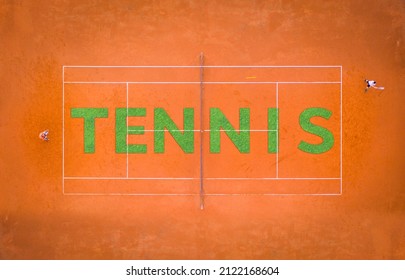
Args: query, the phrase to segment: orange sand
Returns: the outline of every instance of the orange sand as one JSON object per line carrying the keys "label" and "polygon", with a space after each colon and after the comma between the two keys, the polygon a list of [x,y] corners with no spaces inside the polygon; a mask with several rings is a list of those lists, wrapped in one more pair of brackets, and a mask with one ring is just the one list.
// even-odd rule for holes
{"label": "orange sand", "polygon": [[[404,44],[405,4],[401,0],[378,1],[352,1],[178,1],[89,1],[0,1],[0,115],[0,259],[405,259],[405,159],[403,149],[405,105],[404,84],[405,52]],[[206,196],[204,211],[199,210],[199,196],[64,196],[62,192],[62,65],[198,65],[198,54],[203,51],[208,65],[343,65],[343,196]],[[100,165],[94,170],[75,169],[75,158],[66,158],[66,170],[73,173],[83,171],[122,176],[122,156],[114,154],[114,120],[111,109],[123,105],[119,86],[116,96],[100,97],[100,105],[108,99],[111,116],[99,129],[107,131],[96,143],[106,142],[106,153],[111,155],[110,165]],[[288,161],[288,156],[283,169],[285,175],[302,171],[302,160]],[[71,133],[80,122],[65,131],[70,151],[74,150],[82,135]],[[364,92],[364,78],[376,80],[385,90]],[[284,113],[287,127],[293,128],[297,107],[293,107]],[[39,141],[38,132],[50,129],[49,142]],[[154,161],[148,156],[142,171],[150,172]],[[194,187],[181,182],[181,190],[198,192]],[[176,92],[195,89],[173,86],[166,89]],[[336,104],[324,96],[318,102],[328,103]],[[329,167],[309,172],[321,171],[329,175]],[[292,86],[289,90],[291,98],[297,97]],[[157,97],[150,100],[152,108],[154,101],[165,102]],[[215,94],[217,89],[207,87],[206,91]],[[172,140],[168,139],[168,147],[176,147]],[[173,112],[172,117],[179,121],[181,116]],[[186,165],[172,170],[184,170],[190,166]],[[158,78],[165,79],[165,75],[156,73]],[[289,103],[286,95],[280,102]],[[304,97],[298,104],[306,106]],[[139,94],[147,94],[146,86]],[[245,78],[258,75],[246,73]],[[199,101],[183,99],[184,103]],[[189,162],[199,162],[190,156]],[[78,97],[71,102],[81,102]]]}

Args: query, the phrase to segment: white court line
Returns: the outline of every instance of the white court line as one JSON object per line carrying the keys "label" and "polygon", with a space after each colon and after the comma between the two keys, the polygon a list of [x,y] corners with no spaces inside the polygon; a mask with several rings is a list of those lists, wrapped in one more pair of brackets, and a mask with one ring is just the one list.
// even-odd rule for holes
{"label": "white court line", "polygon": [[251,178],[243,177],[226,177],[222,178],[218,177],[213,177],[211,178],[209,177],[204,179],[209,180],[246,180],[244,181],[251,180],[276,180],[274,181],[281,180],[279,181],[284,180],[340,180],[340,178],[323,178],[319,177],[311,178],[295,178],[275,177],[255,177]]}
{"label": "white court line", "polygon": [[279,90],[278,83],[276,83],[276,101],[277,117],[277,121],[276,138],[276,175],[277,179],[279,176],[279,126],[278,128],[279,122],[279,115],[278,111],[279,107]]}
{"label": "white court line", "polygon": [[[142,130],[144,132],[169,132],[169,130]],[[183,132],[202,132],[199,130],[183,130],[179,129],[174,131]],[[134,132],[134,131],[136,132],[141,131],[141,130],[133,130],[129,129],[128,131],[130,132]]]}
{"label": "white court line", "polygon": [[64,128],[64,101],[65,97],[64,88],[65,83],[64,78],[64,74],[65,76],[64,70],[65,66],[63,66],[62,69],[62,191],[63,195],[65,193],[64,186],[64,180],[65,176],[64,167],[65,160],[64,159],[64,133],[65,135]]}
{"label": "white court line", "polygon": [[340,81],[341,79],[340,88],[340,180],[341,178],[340,185],[340,194],[342,194],[343,188],[343,156],[342,158],[343,142],[342,140],[343,136],[343,124],[342,111],[343,101],[342,82],[343,84],[342,75],[342,65],[340,68]]}
{"label": "white court line", "polygon": [[[217,194],[204,194],[204,196],[341,196],[341,193],[300,193],[302,194],[296,193],[254,193],[250,194],[246,193],[219,193]],[[65,193],[66,196],[154,196],[152,197],[159,196],[200,196],[200,194],[175,193],[171,194],[166,194],[158,193],[154,194],[148,193],[142,193],[138,194],[132,193]]]}
{"label": "white court line", "polygon": [[188,177],[127,177],[79,177],[74,177],[70,176],[68,177],[64,177],[65,180],[197,180],[200,178]]}
{"label": "white court line", "polygon": [[204,209],[204,179],[203,181],[204,175],[204,167],[203,169],[204,163],[203,165],[204,161],[203,155],[204,145],[203,146],[204,140],[204,128],[203,130],[204,124],[204,117],[203,119],[204,113],[204,83],[203,85],[204,77],[204,68],[202,67],[204,63],[204,57],[202,51],[200,54],[200,70],[199,72],[200,80],[200,131],[201,129],[200,136],[200,143],[199,147],[200,153],[200,164],[199,168],[200,174],[199,187],[200,201],[200,210]]}
{"label": "white court line", "polygon": [[[200,180],[200,177],[127,177],[78,177],[74,177],[70,176],[68,177],[64,177],[65,180]],[[253,177],[249,178],[245,177],[207,177],[203,180],[246,180],[283,180],[340,180],[340,178],[324,178],[320,177],[310,178],[293,178],[277,177],[279,178],[273,177]]]}
{"label": "white court line", "polygon": [[300,193],[302,194],[296,193],[266,193],[252,194],[240,193],[237,193],[233,194],[207,194],[207,196],[338,196],[342,195],[338,193]]}
{"label": "white court line", "polygon": [[[260,82],[256,81],[246,82],[234,82],[226,81],[210,82],[208,81],[203,84],[278,84],[333,84],[341,84],[337,81],[291,81],[287,82],[277,81],[266,81]],[[131,81],[65,81],[64,84],[127,84],[125,83],[134,84],[201,84],[198,82],[189,82],[185,81],[175,82],[165,82],[151,81],[147,82]]]}
{"label": "white court line", "polygon": [[262,193],[252,194],[242,193],[226,194],[220,193],[222,194],[207,194],[207,196],[339,196],[342,194],[336,193],[300,193],[302,194],[296,193]]}
{"label": "white court line", "polygon": [[153,194],[143,194],[125,193],[67,193],[64,195],[75,196],[197,196],[200,194],[183,194],[179,193],[171,194],[163,194],[159,193]]}
{"label": "white court line", "polygon": [[234,130],[213,130],[207,129],[209,130],[204,130],[204,132],[208,132],[212,131],[216,132],[220,131],[221,132],[229,132],[233,131],[240,132],[265,132],[278,131],[276,130],[260,129],[241,130],[236,129]]}
{"label": "white court line", "polygon": [[126,83],[133,84],[199,84],[199,82],[189,82],[185,81],[177,82],[159,82],[155,81],[147,82],[125,81],[67,81],[66,84],[128,84]]}
{"label": "white court line", "polygon": [[129,111],[128,98],[129,86],[127,82],[126,85],[126,131],[127,129],[126,134],[126,178],[129,178],[129,153],[128,136],[129,138],[128,129],[128,119]]}
{"label": "white court line", "polygon": [[333,81],[288,81],[290,82],[284,81],[286,82],[280,81],[265,81],[261,82],[257,81],[247,82],[226,82],[220,81],[216,82],[215,81],[211,82],[205,82],[208,84],[278,84],[276,83],[281,84],[337,84],[341,82]]}
{"label": "white court line", "polygon": [[[268,130],[262,129],[254,130],[256,129],[248,130],[236,130],[238,129],[232,130],[179,130],[181,129],[175,131],[184,132],[212,132],[210,131],[219,132],[229,132],[233,131],[238,132],[275,132],[278,130]],[[169,132],[169,130],[142,130],[144,132]],[[137,132],[141,130],[133,130],[130,129],[127,131],[132,132],[136,131]]]}
{"label": "white court line", "polygon": [[277,66],[273,65],[206,65],[202,66],[188,65],[138,65],[134,66],[126,65],[128,66],[122,65],[98,65],[100,66],[92,65],[69,65],[65,68],[202,68],[200,67],[207,68],[336,68],[343,67],[340,65],[281,65]]}

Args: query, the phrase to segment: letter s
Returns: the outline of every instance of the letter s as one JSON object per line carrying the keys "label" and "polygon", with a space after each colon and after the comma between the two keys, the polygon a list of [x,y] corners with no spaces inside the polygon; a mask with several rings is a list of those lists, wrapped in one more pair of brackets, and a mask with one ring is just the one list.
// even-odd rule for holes
{"label": "letter s", "polygon": [[334,143],[334,137],[332,133],[327,129],[323,127],[315,125],[309,121],[313,117],[321,117],[328,120],[331,116],[332,112],[324,108],[318,108],[309,108],[305,110],[300,114],[299,121],[301,127],[305,131],[318,136],[322,138],[323,140],[321,144],[312,144],[302,141],[299,143],[298,147],[301,151],[313,154],[319,154],[324,153],[328,151],[333,147]]}

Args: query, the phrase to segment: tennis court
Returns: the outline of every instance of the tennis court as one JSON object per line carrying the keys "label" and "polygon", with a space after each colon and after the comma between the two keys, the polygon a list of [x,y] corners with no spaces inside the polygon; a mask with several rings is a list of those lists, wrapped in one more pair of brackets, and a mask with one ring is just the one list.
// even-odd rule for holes
{"label": "tennis court", "polygon": [[[405,211],[403,139],[404,107],[404,2],[397,0],[368,2],[366,10],[363,1],[99,1],[4,1],[0,3],[0,78],[1,145],[0,160],[0,259],[405,259]],[[385,91],[371,89],[365,93],[365,79],[375,80]],[[49,128],[49,142],[38,140],[38,133]]]}

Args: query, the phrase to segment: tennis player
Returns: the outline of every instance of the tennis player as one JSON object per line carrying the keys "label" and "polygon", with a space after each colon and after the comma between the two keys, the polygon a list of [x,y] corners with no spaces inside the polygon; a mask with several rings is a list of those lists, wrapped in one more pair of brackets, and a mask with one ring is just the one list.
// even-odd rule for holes
{"label": "tennis player", "polygon": [[384,90],[384,87],[377,87],[376,85],[376,81],[372,80],[367,80],[366,78],[365,83],[366,81],[366,86],[367,86],[365,90],[366,93],[370,87],[372,87],[378,90]]}
{"label": "tennis player", "polygon": [[49,130],[46,130],[44,131],[39,134],[39,138],[44,141],[49,141],[48,134],[49,134]]}

